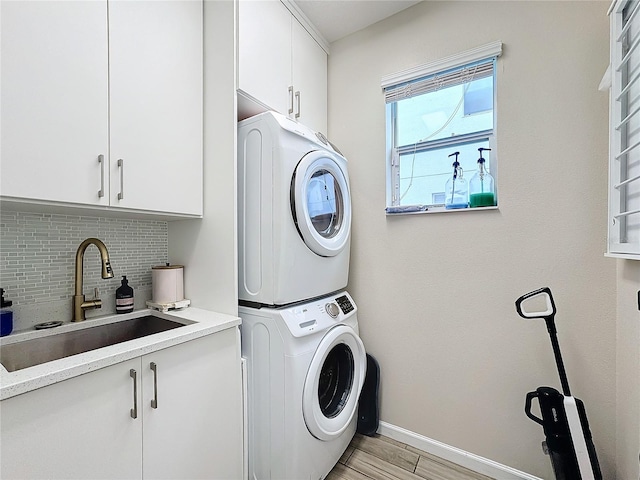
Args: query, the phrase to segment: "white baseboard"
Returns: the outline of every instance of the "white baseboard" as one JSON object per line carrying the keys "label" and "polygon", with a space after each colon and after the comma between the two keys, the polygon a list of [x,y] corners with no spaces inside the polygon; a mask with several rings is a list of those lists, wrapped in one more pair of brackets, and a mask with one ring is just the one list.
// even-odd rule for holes
{"label": "white baseboard", "polygon": [[538,477],[501,464],[483,457],[473,454],[394,425],[381,421],[377,432],[382,435],[389,437],[416,448],[462,466],[478,473],[494,478],[502,480],[543,480]]}

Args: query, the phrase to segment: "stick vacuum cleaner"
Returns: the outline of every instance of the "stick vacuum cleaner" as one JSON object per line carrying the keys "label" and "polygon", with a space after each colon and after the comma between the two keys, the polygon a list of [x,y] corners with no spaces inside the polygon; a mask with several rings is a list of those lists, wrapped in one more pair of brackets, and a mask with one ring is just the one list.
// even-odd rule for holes
{"label": "stick vacuum cleaner", "polygon": [[[543,427],[546,440],[543,444],[543,451],[550,455],[553,470],[557,480],[603,480],[587,419],[585,407],[582,401],[572,396],[570,390],[559,346],[554,319],[556,308],[551,291],[547,286],[526,294],[517,299],[515,303],[518,314],[525,319],[544,319],[550,336],[563,392],[561,393],[552,387],[540,387],[526,395],[525,412],[528,417]],[[546,309],[542,311],[530,311],[523,309],[523,302],[530,300],[527,304],[545,301]],[[542,418],[535,416],[531,411],[533,398],[538,400]]]}

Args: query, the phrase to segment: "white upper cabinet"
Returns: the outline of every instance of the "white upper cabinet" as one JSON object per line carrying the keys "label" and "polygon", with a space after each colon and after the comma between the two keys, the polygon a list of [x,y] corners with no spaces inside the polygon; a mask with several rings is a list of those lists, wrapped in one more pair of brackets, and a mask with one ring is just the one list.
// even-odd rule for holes
{"label": "white upper cabinet", "polygon": [[289,10],[278,0],[263,1],[241,0],[239,4],[239,47],[238,63],[239,73],[239,87],[244,92],[277,111],[287,114],[292,105],[291,80],[291,27],[292,17]]}
{"label": "white upper cabinet", "polygon": [[111,203],[120,207],[186,214],[202,215],[202,161],[203,59],[203,7],[200,1],[118,1],[109,3],[109,26],[110,34],[109,51],[111,118]]}
{"label": "white upper cabinet", "polygon": [[292,49],[293,59],[292,66],[293,70],[292,83],[295,88],[294,97],[294,112],[298,120],[302,123],[317,131],[327,134],[327,54],[295,18],[292,22]]}
{"label": "white upper cabinet", "polygon": [[108,163],[108,112],[109,108],[108,83],[107,1],[79,2],[20,2],[2,1],[1,6],[1,123],[0,192],[1,196],[76,203],[108,205],[108,195],[99,198],[102,165],[97,161],[101,154]]}
{"label": "white upper cabinet", "polygon": [[241,93],[258,102],[265,107],[289,116],[315,130],[327,133],[327,55],[324,50],[283,3],[278,0],[257,1],[253,0],[239,0],[238,11],[238,87]]}
{"label": "white upper cabinet", "polygon": [[4,199],[85,206],[192,216],[202,216],[203,201],[202,182],[203,17],[202,2],[173,0],[164,2],[112,0],[84,2],[2,2],[2,70],[1,87],[2,155],[0,159],[0,194]]}

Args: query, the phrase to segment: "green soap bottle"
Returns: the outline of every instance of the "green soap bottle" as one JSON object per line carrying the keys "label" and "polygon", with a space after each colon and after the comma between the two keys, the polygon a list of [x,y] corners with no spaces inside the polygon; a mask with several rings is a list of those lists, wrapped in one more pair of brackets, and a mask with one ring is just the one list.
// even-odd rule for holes
{"label": "green soap bottle", "polygon": [[479,168],[469,181],[469,204],[471,208],[493,206],[497,205],[495,190],[495,183],[493,178],[486,169],[482,152],[490,150],[486,148],[478,148],[480,156],[477,162]]}

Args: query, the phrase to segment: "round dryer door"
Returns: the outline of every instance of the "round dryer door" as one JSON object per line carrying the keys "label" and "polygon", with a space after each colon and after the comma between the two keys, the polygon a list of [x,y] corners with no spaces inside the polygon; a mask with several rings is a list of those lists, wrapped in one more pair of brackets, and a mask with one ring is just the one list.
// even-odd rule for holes
{"label": "round dryer door", "polygon": [[[291,191],[291,199],[292,213],[299,232],[307,247],[320,256],[337,256],[348,244],[350,235],[351,219],[351,203],[345,161],[336,157],[325,151],[313,151],[304,156],[297,166],[292,180]],[[340,166],[339,162],[344,164],[344,168]]]}
{"label": "round dryer door", "polygon": [[346,430],[357,411],[358,401],[366,372],[366,353],[361,340],[351,327],[344,325],[339,325],[328,331],[321,341],[311,362],[305,381],[303,392],[303,415],[309,432],[320,440],[329,441],[339,436]]}

